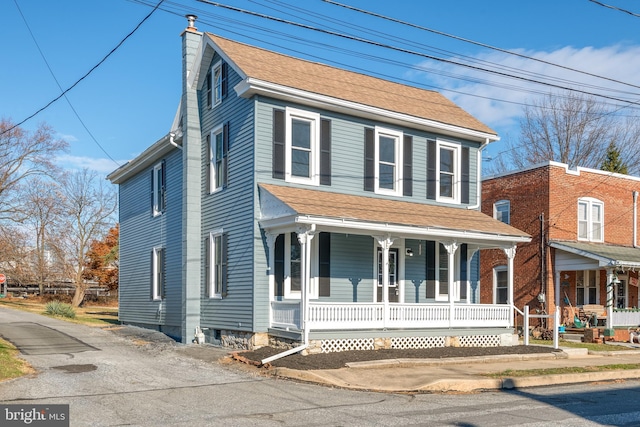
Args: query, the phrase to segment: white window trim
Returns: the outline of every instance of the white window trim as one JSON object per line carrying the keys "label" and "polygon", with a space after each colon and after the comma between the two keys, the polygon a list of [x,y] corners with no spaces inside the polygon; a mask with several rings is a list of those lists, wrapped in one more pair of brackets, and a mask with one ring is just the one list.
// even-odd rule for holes
{"label": "white window trim", "polygon": [[[212,93],[211,95],[212,99],[211,103],[213,107],[221,103],[222,99],[222,77],[223,79],[222,72],[223,72],[222,67],[222,61],[218,61],[212,66],[211,73],[211,87]],[[216,71],[219,71],[220,75],[219,85],[216,81]],[[220,93],[218,95],[218,88]]]}
{"label": "white window trim", "polygon": [[[375,193],[380,194],[384,194],[398,196],[402,196],[402,182],[403,162],[402,153],[403,133],[401,132],[376,126],[375,131],[374,146],[375,144],[375,155],[374,159]],[[380,188],[379,166],[380,162],[379,141],[380,136],[390,137],[396,140],[395,149],[395,166],[394,189]]]}
{"label": "white window trim", "polygon": [[[311,185],[319,186],[320,178],[320,115],[317,113],[286,107],[286,122],[285,149],[286,153],[285,180],[288,182]],[[310,178],[293,176],[292,171],[292,120],[293,118],[309,121],[311,126],[310,160],[309,158]]]}
{"label": "white window trim", "polygon": [[208,270],[207,285],[207,289],[208,295],[210,299],[222,299],[222,286],[220,286],[219,292],[216,292],[216,288],[215,271],[216,266],[215,261],[215,254],[216,246],[215,241],[217,237],[222,238],[223,233],[223,229],[217,229],[210,232],[208,242],[209,246],[208,251],[208,259],[207,261],[209,266]]}
{"label": "white window trim", "polygon": [[[583,273],[583,278],[584,282],[582,287],[585,291],[585,296],[587,295],[586,291],[591,288],[587,285],[589,282],[590,276],[592,273],[595,274],[595,287],[596,293],[595,298],[595,302],[591,303],[585,303],[588,304],[597,304],[598,301],[600,301],[600,270],[581,270]],[[577,276],[576,274],[575,295],[575,299],[577,305],[578,303],[578,297],[577,292],[579,287],[577,281]]]}
{"label": "white window trim", "polygon": [[[588,197],[578,199],[577,222],[577,239],[583,241],[604,242],[604,226],[605,222],[604,217],[604,202],[598,199]],[[600,227],[601,233],[600,239],[593,239],[593,227],[592,206],[599,205],[601,210]],[[579,228],[581,220],[579,216],[580,208],[580,204],[584,203],[586,206],[587,220],[587,238],[581,237]]]}
{"label": "white window trim", "polygon": [[162,283],[158,283],[158,276],[160,272],[159,268],[163,267],[158,262],[159,258],[159,254],[165,249],[162,247],[153,247],[152,266],[152,295],[153,301],[162,301],[161,288]]}
{"label": "white window trim", "polygon": [[224,150],[224,132],[223,134],[224,127],[223,125],[219,125],[212,130],[210,135],[209,152],[209,166],[208,170],[209,176],[209,193],[211,194],[222,190],[223,186],[217,182],[216,177],[217,179],[216,160],[215,156],[216,150],[216,135],[222,135],[223,141],[222,140]]}
{"label": "white window trim", "polygon": [[[498,273],[501,272],[508,272],[508,267],[505,265],[501,265],[493,268],[493,304],[498,304],[497,299],[497,295]],[[506,287],[507,291],[507,300],[505,303],[509,304],[508,303],[509,299],[509,295],[508,294],[509,291],[508,282]]]}
{"label": "white window trim", "polygon": [[[461,187],[461,148],[459,144],[438,140],[437,139],[436,156],[437,183],[436,188],[436,200],[441,202],[452,203],[460,203]],[[453,183],[452,193],[453,191],[453,197],[440,196],[440,178],[441,174],[440,165],[441,149],[453,150],[454,162]]]}
{"label": "white window trim", "polygon": [[[292,233],[297,240],[297,233],[294,232],[290,233],[284,233],[284,255],[284,299],[301,299],[301,291],[291,291],[291,235]],[[311,241],[310,268],[310,280],[308,292],[309,296],[309,299],[319,299],[319,280],[318,276],[319,272],[318,260],[319,246],[319,239],[314,237]],[[301,263],[304,255],[301,252]]]}
{"label": "white window trim", "polygon": [[502,206],[506,206],[508,207],[507,214],[507,220],[506,224],[510,224],[511,217],[510,212],[510,200],[502,199],[503,200],[496,201],[493,206],[493,215],[494,219],[500,220],[498,217],[498,207]]}
{"label": "white window trim", "polygon": [[161,192],[161,188],[162,184],[158,178],[158,173],[162,168],[162,162],[155,164],[153,171],[153,180],[152,184],[153,192],[153,217],[158,216],[162,214],[161,203],[161,199],[162,195]]}

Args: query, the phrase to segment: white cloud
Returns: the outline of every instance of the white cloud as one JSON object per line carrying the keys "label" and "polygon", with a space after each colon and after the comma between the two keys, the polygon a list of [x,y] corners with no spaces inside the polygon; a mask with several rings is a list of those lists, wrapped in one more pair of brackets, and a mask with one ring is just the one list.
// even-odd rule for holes
{"label": "white cloud", "polygon": [[56,137],[65,141],[69,143],[75,142],[79,141],[79,139],[73,135],[69,134],[64,134],[58,133],[57,132]]}
{"label": "white cloud", "polygon": [[56,162],[61,168],[72,170],[79,170],[85,168],[96,171],[101,174],[107,174],[113,171],[126,162],[126,160],[119,160],[117,163],[110,159],[106,158],[95,158],[78,156],[68,155],[61,155],[56,157]]}
{"label": "white cloud", "polygon": [[[561,89],[536,84],[520,79],[514,79],[447,64],[435,64],[430,60],[419,65],[425,69],[421,78],[429,81],[439,87],[439,91],[480,120],[502,133],[516,125],[523,111],[523,104],[551,91],[556,92]],[[551,81],[558,86],[576,88],[588,92],[604,94],[608,96],[636,101],[640,100],[640,89],[601,79],[539,62],[500,52],[493,51],[475,56],[475,59],[488,62],[493,65],[481,62],[473,65],[484,68],[494,68],[500,72],[520,76],[525,79]],[[640,86],[640,76],[637,72],[640,67],[640,46],[615,45],[601,48],[587,47],[582,48],[566,47],[552,51],[535,51],[519,50],[517,53],[552,63]],[[626,109],[625,114],[640,115],[639,111]],[[619,103],[601,98],[604,102]],[[417,77],[415,72],[411,72],[413,79]]]}

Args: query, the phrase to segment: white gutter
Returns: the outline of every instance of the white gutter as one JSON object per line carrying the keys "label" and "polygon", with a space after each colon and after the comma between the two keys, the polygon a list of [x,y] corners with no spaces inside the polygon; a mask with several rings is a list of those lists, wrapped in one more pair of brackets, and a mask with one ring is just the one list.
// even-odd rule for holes
{"label": "white gutter", "polygon": [[303,345],[287,350],[283,352],[269,357],[261,360],[261,364],[265,364],[270,362],[292,354],[297,353],[307,348],[308,347],[308,343],[303,344]]}
{"label": "white gutter", "polygon": [[485,147],[491,142],[489,138],[486,138],[484,143],[479,147],[477,157],[477,179],[476,204],[472,206],[468,206],[467,209],[471,210],[475,210],[480,208],[481,204],[481,185],[482,179],[481,175],[482,173],[481,169],[482,161],[482,152]]}
{"label": "white gutter", "polygon": [[181,150],[182,150],[182,146],[176,143],[174,139],[176,135],[177,134],[173,133],[174,132],[170,133],[169,143],[173,146]]}
{"label": "white gutter", "polygon": [[638,247],[637,242],[637,207],[638,195],[638,191],[633,191],[633,247],[636,248]]}

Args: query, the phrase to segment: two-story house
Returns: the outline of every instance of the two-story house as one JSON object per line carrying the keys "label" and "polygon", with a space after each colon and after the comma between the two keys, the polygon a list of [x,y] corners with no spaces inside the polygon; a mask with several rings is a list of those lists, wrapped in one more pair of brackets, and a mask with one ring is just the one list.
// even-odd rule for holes
{"label": "two-story house", "polygon": [[205,341],[239,348],[287,343],[314,351],[456,345],[510,345],[513,337],[513,309],[501,304],[478,304],[477,251],[489,248],[503,250],[513,262],[516,245],[531,239],[525,233],[480,212],[480,159],[482,147],[497,139],[496,133],[440,94],[269,51],[195,30],[192,22],[183,34],[183,95],[171,132],[108,177],[120,187],[120,319],[126,323],[157,329],[185,342],[192,341],[196,329],[204,331]]}
{"label": "two-story house", "polygon": [[[571,170],[565,164],[549,162],[528,168],[484,179],[482,183],[482,211],[531,234],[531,242],[518,245],[518,257],[515,265],[514,292],[514,304],[521,309],[526,305],[533,311],[553,313],[556,307],[562,308],[562,320],[570,324],[574,319],[565,308],[573,309],[588,306],[610,307],[601,317],[612,319],[608,326],[624,325],[624,320],[617,320],[623,313],[612,317],[612,310],[638,307],[638,274],[636,270],[640,268],[640,250],[638,246],[638,193],[640,189],[640,178],[581,167]],[[481,303],[507,304],[507,261],[502,253],[495,251],[483,251],[481,259]]]}

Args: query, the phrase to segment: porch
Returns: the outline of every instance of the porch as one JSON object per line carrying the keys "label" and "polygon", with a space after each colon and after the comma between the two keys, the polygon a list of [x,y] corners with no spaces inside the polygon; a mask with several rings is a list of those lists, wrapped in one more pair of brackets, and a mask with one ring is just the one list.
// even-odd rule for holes
{"label": "porch", "polygon": [[[378,329],[431,329],[477,327],[498,328],[510,328],[513,323],[513,311],[509,305],[496,305],[459,303],[449,304],[433,304],[395,303],[391,304],[377,303],[335,303],[309,302],[307,325],[311,330],[326,330],[357,329],[361,330]],[[271,323],[272,327],[287,330],[302,330],[300,302],[271,301]]]}

